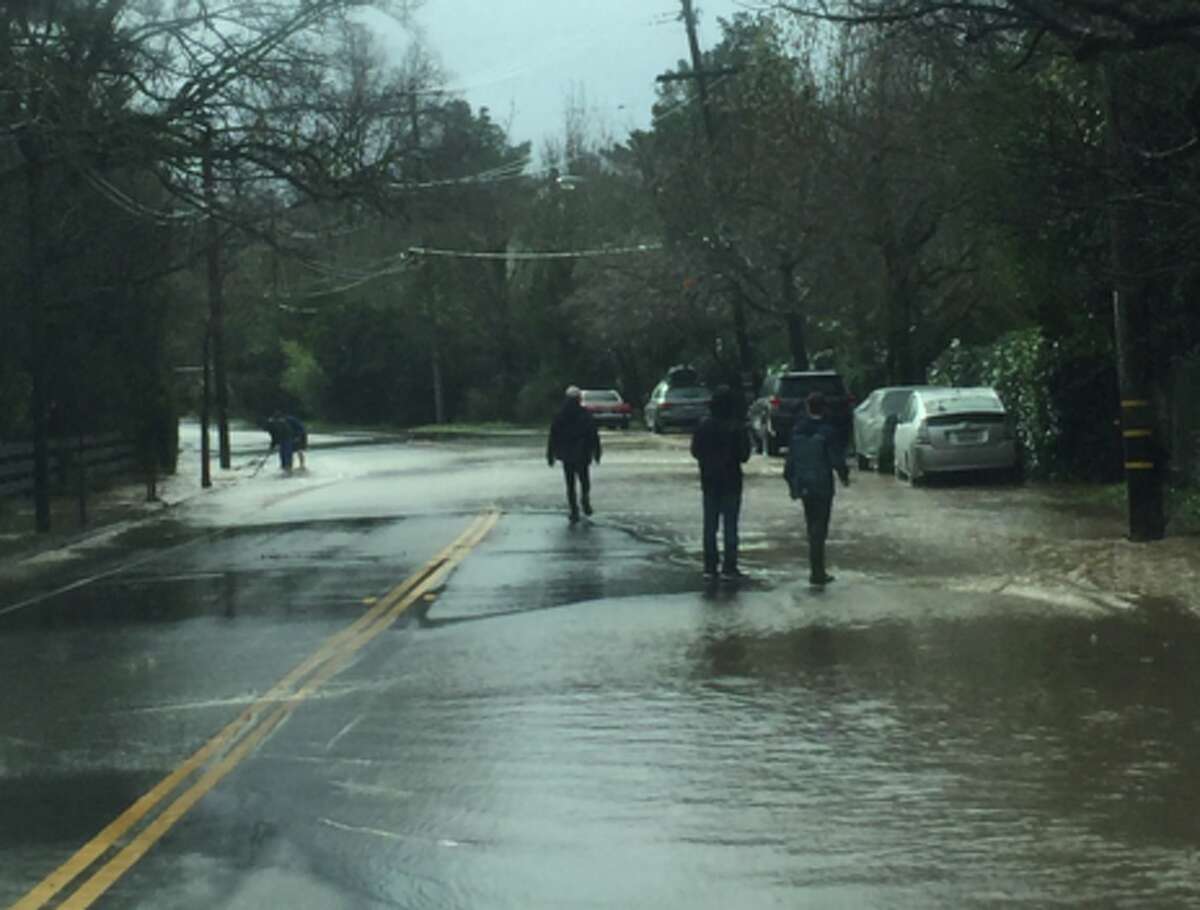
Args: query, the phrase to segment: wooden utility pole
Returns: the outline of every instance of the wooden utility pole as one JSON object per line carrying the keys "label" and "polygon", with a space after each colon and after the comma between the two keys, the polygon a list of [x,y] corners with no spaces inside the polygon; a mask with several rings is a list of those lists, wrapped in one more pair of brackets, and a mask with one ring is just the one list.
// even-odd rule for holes
{"label": "wooden utility pole", "polygon": [[1166,525],[1164,502],[1165,450],[1152,396],[1154,385],[1153,361],[1149,350],[1152,319],[1146,285],[1133,279],[1139,204],[1127,190],[1136,175],[1125,152],[1121,125],[1120,80],[1111,61],[1105,67],[1107,106],[1107,145],[1110,173],[1109,225],[1113,280],[1114,331],[1121,412],[1122,448],[1126,480],[1130,540],[1140,542],[1163,539]]}
{"label": "wooden utility pole", "polygon": [[[697,32],[695,13],[692,0],[681,0],[682,16],[686,29],[692,66],[691,71],[686,73],[668,73],[659,75],[655,80],[663,83],[684,80],[694,81],[700,106],[706,151],[705,168],[712,197],[715,224],[710,226],[710,234],[717,245],[728,243],[722,230],[720,213],[723,209],[720,189],[716,186],[714,160],[716,153],[716,134],[709,101],[709,79],[736,73],[738,68],[726,67],[710,70],[705,69]],[[728,296],[738,350],[739,368],[744,383],[753,373],[753,356],[750,344],[744,304],[736,293]]]}

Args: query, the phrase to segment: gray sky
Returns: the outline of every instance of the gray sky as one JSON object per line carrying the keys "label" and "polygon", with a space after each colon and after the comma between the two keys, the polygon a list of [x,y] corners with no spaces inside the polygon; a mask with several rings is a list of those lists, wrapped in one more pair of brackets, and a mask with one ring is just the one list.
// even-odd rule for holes
{"label": "gray sky", "polygon": [[[568,98],[581,93],[588,107],[617,140],[633,128],[648,128],[655,91],[655,77],[689,56],[678,0],[428,0],[416,16],[430,50],[440,57],[452,89],[459,89],[473,108],[488,107],[493,120],[509,128],[513,142],[530,140],[536,151],[547,136],[561,137]],[[748,8],[753,0],[696,0],[702,48],[708,49],[721,38],[717,19]]]}

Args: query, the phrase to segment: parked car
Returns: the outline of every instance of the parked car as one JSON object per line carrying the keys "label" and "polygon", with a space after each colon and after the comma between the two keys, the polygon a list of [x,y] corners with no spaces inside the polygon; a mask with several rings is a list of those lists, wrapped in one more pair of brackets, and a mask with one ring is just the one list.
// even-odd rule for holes
{"label": "parked car", "polygon": [[989,387],[920,389],[910,392],[895,431],[895,477],[909,479],[915,486],[931,474],[987,470],[1009,472],[1015,476],[1020,470],[1020,455],[1014,424],[995,390]]}
{"label": "parked car", "polygon": [[655,387],[644,407],[644,418],[646,425],[652,432],[659,433],[671,428],[692,428],[708,415],[711,398],[711,391],[703,385],[672,385],[665,379]]}
{"label": "parked car", "polygon": [[889,386],[876,389],[855,407],[853,414],[853,427],[854,445],[858,466],[862,470],[867,470],[874,466],[881,472],[892,472],[894,464],[894,429],[911,391],[923,389],[943,388],[938,386],[917,385],[913,386]]}
{"label": "parked car", "polygon": [[757,451],[775,455],[787,445],[797,414],[804,414],[804,401],[812,392],[821,392],[825,396],[828,406],[827,418],[838,430],[845,445],[849,447],[852,442],[852,428],[851,411],[855,400],[847,392],[842,377],[835,371],[788,371],[767,376],[748,412],[748,420]]}
{"label": "parked car", "polygon": [[628,430],[630,424],[632,408],[615,389],[596,390],[586,389],[581,392],[581,406],[591,413],[597,425],[603,427],[617,427]]}

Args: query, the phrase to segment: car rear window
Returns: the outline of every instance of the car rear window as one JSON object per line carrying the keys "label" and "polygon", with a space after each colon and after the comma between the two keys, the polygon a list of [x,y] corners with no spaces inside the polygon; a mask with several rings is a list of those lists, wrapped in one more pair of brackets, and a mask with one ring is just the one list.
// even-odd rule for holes
{"label": "car rear window", "polygon": [[889,392],[884,394],[881,404],[881,410],[884,415],[894,415],[899,413],[903,408],[911,392],[908,390],[900,390]]}
{"label": "car rear window", "polygon": [[968,396],[938,397],[927,399],[925,405],[926,411],[931,415],[943,413],[950,413],[959,414],[979,412],[1000,414],[1003,419],[1003,408],[998,399],[984,395],[970,395]]}
{"label": "car rear window", "polygon": [[845,395],[844,386],[840,376],[819,376],[815,377],[781,377],[778,395],[783,398],[803,398],[814,392],[820,392],[826,396],[841,397]]}
{"label": "car rear window", "polygon": [[614,391],[584,391],[582,394],[582,399],[587,402],[598,403],[616,403],[621,401],[619,394]]}
{"label": "car rear window", "polygon": [[675,400],[701,400],[708,399],[710,396],[708,389],[701,387],[685,387],[681,388],[673,388],[668,391],[667,398]]}
{"label": "car rear window", "polygon": [[974,412],[956,412],[941,414],[927,418],[926,423],[931,426],[940,426],[957,424],[965,422],[976,424],[998,425],[1005,423],[1006,417],[1004,413],[996,411]]}

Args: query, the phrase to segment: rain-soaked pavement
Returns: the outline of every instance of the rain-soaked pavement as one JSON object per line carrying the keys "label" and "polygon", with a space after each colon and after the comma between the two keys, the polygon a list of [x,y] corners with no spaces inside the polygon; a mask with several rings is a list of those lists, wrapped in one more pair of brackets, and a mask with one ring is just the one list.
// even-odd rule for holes
{"label": "rain-soaked pavement", "polygon": [[[284,478],[271,467],[92,548],[0,583],[0,906],[161,908],[798,907],[869,908],[1200,907],[1200,625],[1178,602],[1138,603],[1027,571],[1022,539],[997,548],[1005,507],[1048,531],[1060,520],[1085,541],[1095,526],[1023,489],[983,484],[921,492],[861,474],[839,500],[831,554],[840,580],[823,592],[804,585],[795,508],[779,495],[778,459],[752,462],[744,521],[750,582],[707,587],[698,579],[696,477],[679,439],[634,435],[612,442],[596,475],[596,520],[571,528],[560,513],[560,474],[545,467],[538,440],[506,446],[411,445],[313,451],[309,472]],[[914,494],[937,508],[940,538],[911,509]]]}

